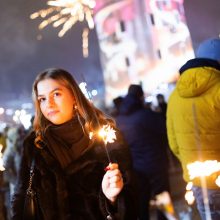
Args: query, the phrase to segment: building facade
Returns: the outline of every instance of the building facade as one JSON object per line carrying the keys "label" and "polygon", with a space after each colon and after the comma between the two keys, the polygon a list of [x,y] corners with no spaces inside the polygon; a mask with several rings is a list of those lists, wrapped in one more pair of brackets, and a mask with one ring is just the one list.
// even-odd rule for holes
{"label": "building facade", "polygon": [[120,95],[124,96],[130,83],[142,84],[146,97],[150,96],[159,92],[165,93],[170,91],[170,86],[179,78],[178,70],[183,63],[187,60],[194,57],[190,35],[186,24],[183,5],[183,0],[98,0],[96,5],[94,18],[100,47],[100,57],[103,69],[106,92],[106,105],[110,107],[112,99]]}

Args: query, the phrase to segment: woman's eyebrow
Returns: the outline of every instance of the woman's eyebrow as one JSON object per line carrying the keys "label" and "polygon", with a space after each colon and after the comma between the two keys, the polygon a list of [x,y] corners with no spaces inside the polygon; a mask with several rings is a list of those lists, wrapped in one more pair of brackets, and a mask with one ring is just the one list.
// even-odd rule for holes
{"label": "woman's eyebrow", "polygon": [[[58,91],[62,91],[62,89],[60,88],[56,88],[54,89],[48,93],[52,93]],[[45,96],[42,94],[38,94],[38,98],[39,97]]]}

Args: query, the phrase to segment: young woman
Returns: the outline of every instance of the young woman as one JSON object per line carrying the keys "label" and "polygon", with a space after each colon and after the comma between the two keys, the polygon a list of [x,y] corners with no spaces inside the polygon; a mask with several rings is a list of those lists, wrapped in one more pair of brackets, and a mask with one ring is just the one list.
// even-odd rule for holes
{"label": "young woman", "polygon": [[[24,212],[24,204],[26,192],[29,184],[30,167],[33,160],[35,161],[34,170],[34,174],[32,186],[36,192],[40,215],[39,219],[44,220],[100,220],[109,219],[132,220],[136,219],[134,191],[131,182],[131,161],[129,151],[122,138],[113,121],[95,107],[83,94],[71,74],[64,70],[60,69],[48,69],[38,75],[33,85],[33,98],[35,105],[36,112],[33,126],[34,130],[25,140],[19,177],[15,193],[12,202],[13,220],[22,220]],[[116,140],[112,143],[107,143],[107,148],[110,157],[111,163],[110,163],[104,146],[103,139],[98,136],[98,131],[104,125],[110,125],[116,132]]]}

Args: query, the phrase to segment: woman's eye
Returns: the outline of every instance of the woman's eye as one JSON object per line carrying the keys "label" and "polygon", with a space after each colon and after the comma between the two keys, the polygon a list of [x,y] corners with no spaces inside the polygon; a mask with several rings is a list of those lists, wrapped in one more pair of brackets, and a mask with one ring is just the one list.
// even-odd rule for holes
{"label": "woman's eye", "polygon": [[54,97],[60,96],[61,94],[57,92],[55,94],[54,92]]}
{"label": "woman's eye", "polygon": [[44,98],[40,98],[37,100],[41,103],[47,99]]}

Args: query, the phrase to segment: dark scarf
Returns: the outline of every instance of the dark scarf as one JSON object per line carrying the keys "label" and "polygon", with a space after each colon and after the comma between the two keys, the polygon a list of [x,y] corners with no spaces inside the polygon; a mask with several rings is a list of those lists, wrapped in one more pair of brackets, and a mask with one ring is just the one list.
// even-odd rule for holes
{"label": "dark scarf", "polygon": [[62,168],[65,168],[78,158],[85,152],[88,147],[89,143],[89,139],[87,135],[85,135],[79,122],[77,118],[78,117],[76,117],[71,120],[61,125],[50,125],[46,130],[44,137],[49,150],[53,156],[57,159],[60,164]]}

